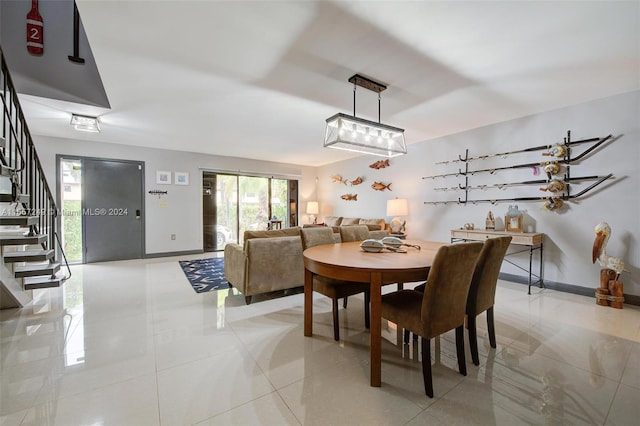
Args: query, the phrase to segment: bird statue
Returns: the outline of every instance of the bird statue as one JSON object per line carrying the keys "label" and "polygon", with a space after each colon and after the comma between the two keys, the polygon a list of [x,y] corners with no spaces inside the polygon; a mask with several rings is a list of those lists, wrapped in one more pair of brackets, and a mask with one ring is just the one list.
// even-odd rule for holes
{"label": "bird statue", "polygon": [[594,264],[597,260],[602,267],[606,269],[610,269],[616,272],[616,281],[624,269],[624,260],[611,256],[606,253],[606,245],[609,239],[611,232],[610,226],[605,222],[601,222],[594,228],[596,236],[593,246],[592,253],[592,261]]}

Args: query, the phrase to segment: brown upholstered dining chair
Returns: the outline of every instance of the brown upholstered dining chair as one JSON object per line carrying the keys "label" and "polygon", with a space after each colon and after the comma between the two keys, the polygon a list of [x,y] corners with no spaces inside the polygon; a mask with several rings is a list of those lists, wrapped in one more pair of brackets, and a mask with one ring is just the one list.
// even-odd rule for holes
{"label": "brown upholstered dining chair", "polygon": [[[487,325],[490,344],[492,348],[496,348],[495,330],[493,308],[495,301],[495,295],[500,268],[511,240],[512,236],[486,239],[477,261],[467,299],[466,310],[470,349],[473,363],[479,366],[479,358],[477,340],[476,317],[481,313],[487,310]],[[413,289],[420,292],[424,292],[425,284],[421,284]],[[409,340],[408,335],[409,331],[405,329],[405,343]]]}
{"label": "brown upholstered dining chair", "polygon": [[349,225],[345,226],[341,226],[340,231],[341,241],[346,242],[363,241],[370,238],[370,233],[368,227],[365,225]]}
{"label": "brown upholstered dining chair", "polygon": [[433,391],[430,349],[430,340],[450,330],[455,329],[458,364],[460,373],[466,376],[466,368],[464,346],[464,322],[467,297],[476,262],[483,246],[481,242],[444,245],[437,252],[427,277],[424,293],[413,290],[401,290],[383,295],[381,308],[382,316],[401,327],[422,337],[422,364],[425,392],[429,397],[433,397]]}
{"label": "brown upholstered dining chair", "polygon": [[493,307],[495,303],[495,295],[498,278],[501,266],[507,250],[512,240],[512,236],[503,236],[505,237],[492,238],[485,240],[483,248],[479,256],[472,280],[468,296],[466,309],[470,348],[473,362],[475,365],[479,365],[479,359],[477,342],[476,321],[476,317],[481,313],[487,311],[487,325],[490,344],[492,348],[496,348],[495,328],[494,323]]}
{"label": "brown upholstered dining chair", "polygon": [[[313,277],[313,290],[322,294],[332,299],[334,339],[339,341],[339,324],[338,299],[343,298],[360,293],[364,293],[365,323],[366,328],[370,327],[369,302],[369,284],[365,283],[342,281],[315,275]],[[302,228],[301,233],[302,247],[303,251],[314,246],[326,244],[335,244],[332,227]]]}

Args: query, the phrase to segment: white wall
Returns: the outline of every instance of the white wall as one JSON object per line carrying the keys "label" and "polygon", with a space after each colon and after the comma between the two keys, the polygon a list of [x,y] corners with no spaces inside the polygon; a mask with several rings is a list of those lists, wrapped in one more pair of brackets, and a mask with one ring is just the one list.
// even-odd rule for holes
{"label": "white wall", "polygon": [[[579,199],[568,201],[562,210],[555,212],[541,210],[542,201],[518,203],[520,209],[526,211],[525,229],[546,234],[544,250],[544,275],[547,280],[590,288],[598,287],[600,265],[590,262],[594,235],[593,228],[603,220],[610,224],[612,232],[607,249],[608,254],[625,259],[627,272],[621,276],[626,294],[640,295],[640,249],[638,240],[640,227],[639,169],[640,159],[640,92],[636,91],[440,138],[410,145],[407,155],[390,160],[391,167],[375,170],[367,166],[380,158],[366,156],[321,167],[318,171],[318,192],[322,215],[330,214],[344,216],[385,217],[386,200],[395,197],[409,198],[409,215],[407,222],[409,237],[449,242],[450,230],[472,221],[477,228],[483,228],[487,211],[492,211],[503,227],[502,219],[510,203],[466,205],[427,205],[425,201],[456,199],[465,192],[435,191],[435,187],[464,184],[464,178],[425,179],[421,177],[454,171],[465,164],[435,165],[438,161],[455,159],[469,149],[469,156],[510,151],[529,147],[562,142],[568,129],[572,132],[572,141],[613,134],[614,140],[571,167],[571,176],[605,175],[613,172],[614,177]],[[541,179],[545,176],[534,176],[532,168],[473,175],[469,184],[486,184]],[[531,185],[505,190],[491,189],[470,191],[469,197],[488,199],[528,196],[542,197],[549,193],[538,190],[541,185]],[[469,169],[477,169],[548,160],[537,152],[470,162]],[[366,178],[363,184],[353,187],[331,182],[335,173],[352,180],[359,176]],[[374,191],[370,186],[375,180],[392,184],[391,191]],[[358,193],[358,202],[342,201],[339,196],[348,193]],[[573,194],[589,185],[592,181],[571,185]],[[572,156],[580,155],[590,144],[573,147]],[[506,265],[501,271],[520,275],[526,274]],[[411,128],[405,132],[410,138]]]}
{"label": "white wall", "polygon": [[[306,200],[315,196],[315,169],[287,164],[167,150],[132,147],[119,144],[96,143],[40,136],[34,136],[36,148],[52,190],[57,187],[55,175],[56,166],[55,162],[56,154],[111,159],[125,159],[145,162],[145,245],[147,254],[202,250],[202,170],[229,171],[250,174],[254,173],[299,179],[299,194],[301,207],[306,206]],[[156,184],[156,170],[189,172],[190,186],[165,185]],[[167,190],[168,194],[161,197],[147,193],[151,189]],[[171,240],[171,234],[176,234],[176,240]],[[301,214],[301,221],[306,218]]]}

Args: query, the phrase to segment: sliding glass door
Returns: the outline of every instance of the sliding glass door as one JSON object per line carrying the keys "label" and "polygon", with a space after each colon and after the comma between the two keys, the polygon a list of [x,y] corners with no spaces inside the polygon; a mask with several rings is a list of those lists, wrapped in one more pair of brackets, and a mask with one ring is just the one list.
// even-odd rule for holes
{"label": "sliding glass door", "polygon": [[268,178],[243,176],[239,176],[239,189],[240,199],[238,200],[239,218],[239,235],[243,235],[245,230],[263,230],[267,229],[269,218]]}
{"label": "sliding glass door", "polygon": [[297,181],[293,180],[264,177],[223,174],[211,172],[203,172],[203,225],[204,251],[214,251],[223,250],[226,243],[240,241],[246,230],[265,230],[270,228],[272,221],[280,221],[282,227],[297,226]]}

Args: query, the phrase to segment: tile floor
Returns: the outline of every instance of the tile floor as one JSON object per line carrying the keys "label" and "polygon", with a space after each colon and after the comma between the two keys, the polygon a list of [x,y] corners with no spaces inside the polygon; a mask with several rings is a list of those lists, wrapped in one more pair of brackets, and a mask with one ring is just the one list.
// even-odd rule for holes
{"label": "tile floor", "polygon": [[593,298],[537,289],[528,297],[525,286],[500,281],[495,312],[498,349],[489,349],[483,314],[479,321],[481,365],[475,368],[467,354],[468,375],[464,377],[457,372],[453,334],[448,334],[434,344],[434,400],[425,397],[417,348],[397,344],[394,326],[384,323],[382,388],[369,387],[368,334],[364,327],[362,299],[351,299],[347,310],[341,312],[341,343],[332,341],[330,300],[318,295],[314,299],[314,338],[303,337],[303,294],[259,298],[246,307],[242,296],[229,291],[195,294],[176,261],[190,256],[74,266],[72,279],[61,289],[37,291],[35,304],[27,309],[0,311],[0,426],[13,425],[337,425],[475,425],[558,424],[636,425],[640,416],[640,309],[628,305],[622,310],[596,306]]}

